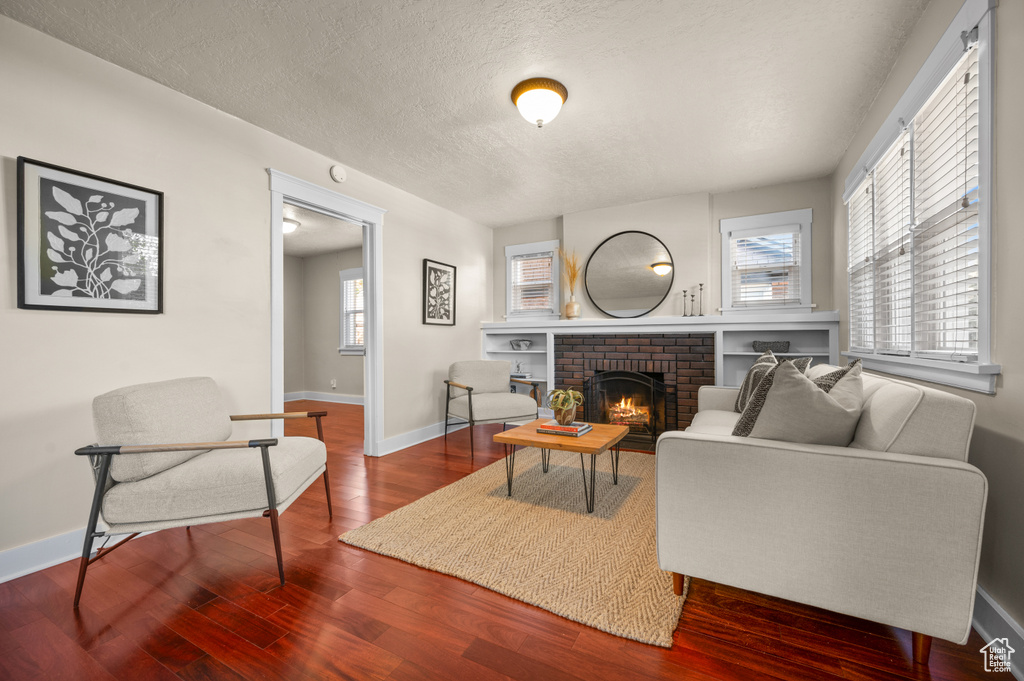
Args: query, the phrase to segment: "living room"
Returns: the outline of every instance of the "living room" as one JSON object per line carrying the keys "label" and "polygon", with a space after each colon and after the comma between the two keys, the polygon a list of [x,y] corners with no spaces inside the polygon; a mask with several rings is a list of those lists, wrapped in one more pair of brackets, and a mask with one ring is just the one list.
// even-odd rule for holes
{"label": "living room", "polygon": [[[376,466],[405,481],[399,465],[447,451],[452,475],[465,476],[503,457],[492,427],[479,427],[473,463],[465,431],[455,431],[444,450],[445,380],[453,362],[481,358],[483,325],[501,323],[506,312],[506,246],[555,240],[585,260],[605,238],[628,229],[650,233],[665,243],[675,262],[671,293],[652,316],[681,318],[700,283],[704,316],[717,317],[722,306],[721,220],[810,208],[813,213],[812,300],[816,312],[838,311],[839,351],[850,350],[847,181],[958,13],[963,0],[871,4],[877,22],[898,18],[868,66],[851,73],[807,70],[794,86],[806,100],[732,102],[753,123],[734,129],[751,149],[750,159],[720,159],[722,166],[763,168],[773,123],[799,107],[858,95],[857,105],[836,128],[813,128],[814,142],[788,137],[807,157],[820,142],[817,168],[779,167],[719,185],[701,183],[719,164],[704,148],[668,147],[657,160],[629,167],[614,148],[650,142],[647,113],[637,113],[635,125],[592,125],[608,134],[575,151],[610,177],[602,199],[576,203],[586,188],[559,174],[558,127],[602,116],[585,80],[600,74],[561,62],[536,46],[484,87],[464,86],[501,119],[492,124],[502,143],[477,139],[480,106],[423,111],[400,86],[424,77],[414,55],[400,50],[382,68],[395,78],[383,86],[353,78],[321,81],[344,101],[407,110],[439,131],[431,143],[443,151],[407,162],[402,147],[418,145],[400,125],[361,137],[347,128],[322,127],[318,138],[291,131],[274,107],[289,106],[297,119],[334,120],[287,86],[266,56],[250,68],[269,85],[247,84],[231,94],[218,65],[181,58],[194,39],[195,59],[225,35],[206,35],[198,7],[183,7],[165,17],[151,8],[133,8],[117,20],[153,32],[166,20],[168,41],[141,45],[112,39],[114,9],[102,4],[0,2],[0,84],[8,95],[0,112],[4,266],[1,347],[7,393],[0,430],[8,455],[0,502],[8,522],[0,538],[0,641],[9,661],[28,644],[8,632],[58,617],[54,631],[68,638],[74,583],[58,572],[59,596],[43,593],[44,609],[17,589],[18,580],[79,556],[94,487],[92,472],[75,450],[94,442],[93,398],[123,386],[193,376],[213,376],[231,413],[276,413],[275,332],[271,184],[268,169],[382,209],[379,289],[382,305],[377,430],[365,471]],[[1024,247],[1012,221],[1021,209],[1022,93],[1015,65],[1024,62],[1024,5],[1006,1],[994,9],[992,88],[990,358],[1001,367],[991,393],[927,382],[978,406],[968,461],[986,475],[988,490],[974,614],[976,632],[1019,643],[1024,619],[1024,506],[1018,499],[1024,472],[1024,439],[1019,416],[1024,390],[1012,377],[1020,363],[1011,349],[1023,331],[1014,300],[1022,276],[1012,260]],[[108,314],[18,308],[18,157],[163,192],[163,297],[161,314]],[[853,674],[852,667],[823,670],[799,655],[827,657],[828,646],[807,633],[801,645],[757,650],[758,667],[718,666],[711,652],[624,653],[604,638],[580,639],[630,660],[651,676],[826,678]],[[289,17],[294,48],[322,39],[304,58],[337,68],[332,40],[365,44],[393,20],[443,31],[448,47],[459,43],[443,9],[429,21],[407,6],[388,19],[363,17],[338,38],[310,4]],[[51,639],[56,667],[29,655],[26,667],[1,667],[12,679],[59,673],[125,676],[104,663],[135,659],[135,639],[120,633],[69,649]],[[559,117],[539,130],[521,119],[508,94],[518,80],[533,76],[562,78],[569,93]],[[457,317],[453,326],[422,323],[423,259],[457,266]],[[440,198],[458,195],[461,180],[430,165],[448,152],[472,159],[476,143],[509,156],[508,166],[466,161],[467,174],[486,178],[480,192],[446,208]],[[278,38],[267,17],[246,6],[219,20],[245,26],[251,45],[223,57],[225,74]],[[936,642],[932,675],[956,658],[985,675],[981,651]],[[523,679],[540,672],[476,647],[477,659],[506,660],[507,668],[487,671]],[[813,13],[824,24],[852,22],[853,10],[837,2]],[[904,651],[904,665],[877,674],[915,675],[908,634],[891,634]],[[551,207],[507,222],[494,211],[534,201]],[[659,159],[696,157],[684,179],[658,169]],[[272,433],[264,422],[235,424],[232,438],[262,438]],[[697,128],[726,113],[694,110],[670,112]],[[576,290],[584,323],[607,319],[580,288]],[[730,5],[718,13],[706,2],[711,23],[743,20],[743,7]],[[185,531],[169,530],[139,540],[171,555],[182,547],[159,537]],[[86,580],[84,604],[96,612],[88,593],[110,593],[99,561],[95,587]],[[559,669],[561,673],[615,678],[615,669]],[[610,22],[589,16],[546,16],[552,22]],[[646,174],[649,190],[626,189],[628,176]],[[849,45],[870,36],[851,33],[835,51],[858,54]],[[384,181],[386,166],[402,167],[406,181]],[[250,106],[252,117],[230,112],[232,100]],[[208,556],[212,535],[194,527]],[[328,446],[341,431],[326,420]],[[328,174],[337,165],[345,169],[344,183]],[[674,16],[678,9],[637,6]],[[348,501],[335,496],[335,518]],[[438,618],[460,618],[458,606]],[[678,75],[665,88],[682,88]]]}

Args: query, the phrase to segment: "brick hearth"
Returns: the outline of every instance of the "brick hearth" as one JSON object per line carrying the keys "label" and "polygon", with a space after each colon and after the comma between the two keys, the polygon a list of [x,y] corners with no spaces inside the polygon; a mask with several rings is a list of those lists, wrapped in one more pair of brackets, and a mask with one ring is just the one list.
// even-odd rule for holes
{"label": "brick hearth", "polygon": [[666,430],[678,430],[688,428],[697,409],[697,391],[701,385],[713,385],[715,380],[714,334],[699,334],[671,333],[667,334],[592,334],[555,335],[554,355],[555,386],[582,388],[586,379],[601,371],[631,371],[663,374],[666,387]]}

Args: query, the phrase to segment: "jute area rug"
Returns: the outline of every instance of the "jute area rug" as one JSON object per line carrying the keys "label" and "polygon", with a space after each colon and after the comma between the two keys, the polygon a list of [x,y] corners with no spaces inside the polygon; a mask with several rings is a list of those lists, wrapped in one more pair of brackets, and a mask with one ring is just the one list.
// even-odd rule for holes
{"label": "jute area rug", "polygon": [[539,449],[518,450],[512,498],[507,497],[505,462],[498,462],[340,537],[346,543],[459,578],[606,632],[653,645],[670,647],[685,598],[673,595],[671,574],[660,570],[656,559],[654,455],[621,452],[618,486],[612,484],[610,454],[598,456],[595,513],[587,514],[578,453],[552,452],[549,473],[542,473]]}

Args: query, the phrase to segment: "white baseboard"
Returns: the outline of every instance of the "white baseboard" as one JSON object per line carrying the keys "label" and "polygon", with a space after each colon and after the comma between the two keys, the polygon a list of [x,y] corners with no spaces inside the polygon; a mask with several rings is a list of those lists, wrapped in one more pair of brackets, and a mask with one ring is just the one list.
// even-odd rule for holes
{"label": "white baseboard", "polygon": [[[85,527],[20,546],[0,551],[0,583],[5,582],[82,556]],[[111,535],[106,544],[110,547],[127,535]],[[93,551],[97,548],[96,540],[102,545],[103,539],[94,540]]]}
{"label": "white baseboard", "polygon": [[986,643],[998,638],[1006,638],[1010,647],[1016,651],[1010,660],[1011,664],[1011,674],[1019,681],[1024,681],[1024,630],[982,587],[978,585],[973,617],[973,627]]}
{"label": "white baseboard", "polygon": [[[443,435],[444,431],[444,422],[442,421],[422,428],[385,439],[381,444],[379,451],[381,456],[398,451]],[[464,423],[453,424],[448,427],[449,433],[465,428],[469,424]]]}
{"label": "white baseboard", "polygon": [[314,400],[334,403],[364,405],[364,397],[361,395],[355,395],[332,393],[326,393],[310,391],[302,391],[298,392],[284,393],[284,402],[295,400]]}

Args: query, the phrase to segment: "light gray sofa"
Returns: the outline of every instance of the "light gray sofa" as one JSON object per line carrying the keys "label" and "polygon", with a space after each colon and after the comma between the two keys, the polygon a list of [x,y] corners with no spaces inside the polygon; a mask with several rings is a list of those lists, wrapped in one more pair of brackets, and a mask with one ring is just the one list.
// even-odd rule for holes
{"label": "light gray sofa", "polygon": [[[660,568],[675,573],[678,591],[684,574],[914,631],[914,661],[927,663],[932,635],[963,644],[970,633],[988,485],[984,474],[966,462],[975,416],[975,403],[950,393],[864,373],[864,408],[852,443],[847,447],[810,445],[732,436],[737,389],[704,386],[698,392],[698,412],[686,432],[665,432],[657,442],[657,545]],[[807,371],[811,379],[835,368],[822,365]]]}

